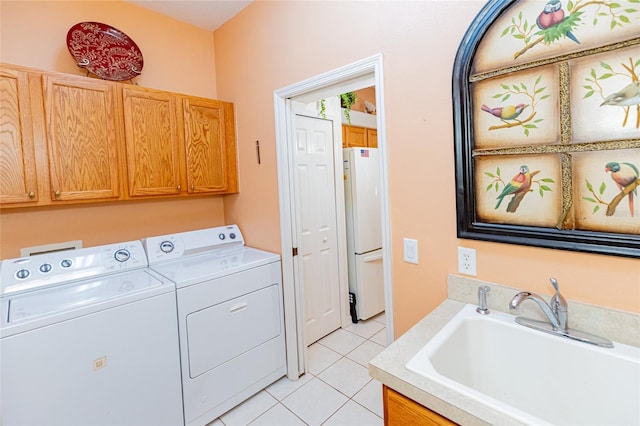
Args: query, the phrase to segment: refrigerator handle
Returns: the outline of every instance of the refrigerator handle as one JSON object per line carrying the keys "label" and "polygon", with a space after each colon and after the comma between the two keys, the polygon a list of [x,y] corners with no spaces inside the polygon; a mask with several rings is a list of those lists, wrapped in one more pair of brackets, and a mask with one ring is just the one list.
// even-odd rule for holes
{"label": "refrigerator handle", "polygon": [[383,259],[382,258],[382,253],[377,253],[379,254],[368,255],[370,256],[363,257],[363,261],[366,262],[372,262]]}

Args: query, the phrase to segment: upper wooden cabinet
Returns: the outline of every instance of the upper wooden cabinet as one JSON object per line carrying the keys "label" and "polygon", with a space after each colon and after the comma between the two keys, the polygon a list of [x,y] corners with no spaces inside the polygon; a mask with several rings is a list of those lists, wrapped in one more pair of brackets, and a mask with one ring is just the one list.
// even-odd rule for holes
{"label": "upper wooden cabinet", "polygon": [[0,207],[19,207],[146,198],[234,193],[238,191],[234,111],[230,103],[143,88],[122,83],[41,71],[12,65],[0,64]]}
{"label": "upper wooden cabinet", "polygon": [[93,79],[82,79],[57,75],[44,75],[44,105],[49,162],[50,181],[52,201],[78,200],[117,199],[120,195],[120,174],[118,160],[118,153],[121,142],[121,129],[117,99],[116,83]]}
{"label": "upper wooden cabinet", "polygon": [[177,97],[171,93],[147,90],[133,87],[124,87],[123,92],[125,132],[126,150],[126,160],[128,175],[128,195],[132,197],[154,195],[178,194],[182,190],[180,153],[181,147],[179,139],[180,135],[177,120]]}
{"label": "upper wooden cabinet", "polygon": [[378,146],[377,141],[377,131],[376,129],[347,125],[342,125],[343,148],[358,147],[369,147],[374,148]]}
{"label": "upper wooden cabinet", "polygon": [[237,173],[235,131],[233,105],[229,103],[199,98],[183,97],[186,174],[189,193],[237,192]]}
{"label": "upper wooden cabinet", "polygon": [[0,204],[26,203],[30,204],[38,201],[39,193],[37,183],[36,168],[31,121],[28,72],[0,68],[0,200]]}

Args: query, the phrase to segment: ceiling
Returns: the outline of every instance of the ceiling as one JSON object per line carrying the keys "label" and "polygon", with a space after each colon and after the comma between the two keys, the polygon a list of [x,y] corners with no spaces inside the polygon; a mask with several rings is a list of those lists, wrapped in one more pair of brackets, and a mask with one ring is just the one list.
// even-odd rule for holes
{"label": "ceiling", "polygon": [[207,30],[213,31],[230,19],[251,3],[254,0],[124,0],[130,3],[158,12],[162,14]]}

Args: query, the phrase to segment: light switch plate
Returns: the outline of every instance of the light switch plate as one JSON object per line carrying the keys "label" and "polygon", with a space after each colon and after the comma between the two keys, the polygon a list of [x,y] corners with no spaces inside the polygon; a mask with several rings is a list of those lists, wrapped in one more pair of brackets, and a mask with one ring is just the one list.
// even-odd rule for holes
{"label": "light switch plate", "polygon": [[409,263],[418,264],[418,242],[414,239],[404,238],[404,261]]}

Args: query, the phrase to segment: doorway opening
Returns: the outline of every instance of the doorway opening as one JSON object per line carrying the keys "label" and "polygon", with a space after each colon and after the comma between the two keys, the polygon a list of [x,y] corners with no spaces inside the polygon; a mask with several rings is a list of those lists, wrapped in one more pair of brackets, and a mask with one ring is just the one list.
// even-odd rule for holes
{"label": "doorway opening", "polygon": [[[308,104],[343,93],[373,86],[375,87],[377,140],[380,159],[381,201],[381,217],[385,310],[387,317],[387,343],[393,342],[392,283],[390,225],[389,209],[384,100],[382,65],[382,55],[379,54],[275,91],[274,97],[280,216],[285,319],[287,355],[287,376],[294,381],[305,372],[305,309],[301,279],[303,265],[296,258],[300,236],[296,220],[297,186],[297,173],[295,169],[296,115],[300,104]],[[347,289],[345,248],[342,258],[341,291],[341,319],[343,329],[351,324]],[[342,148],[341,144],[335,147],[338,152],[334,157],[335,193],[343,196]],[[342,245],[346,246],[346,233],[344,216],[338,217],[337,236]],[[344,212],[344,197],[335,196],[339,205],[334,211],[337,217],[340,211]]]}

